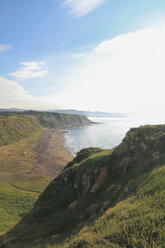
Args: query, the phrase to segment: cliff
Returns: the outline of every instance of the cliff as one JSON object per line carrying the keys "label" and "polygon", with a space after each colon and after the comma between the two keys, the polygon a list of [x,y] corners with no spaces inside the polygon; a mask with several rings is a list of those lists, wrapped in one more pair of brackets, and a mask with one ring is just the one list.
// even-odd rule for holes
{"label": "cliff", "polygon": [[0,247],[42,247],[75,248],[79,247],[83,248],[92,247],[97,248],[110,247],[115,248],[124,247],[141,248],[164,247],[165,239],[164,229],[165,227],[165,215],[164,211],[165,201],[164,195],[165,191],[165,125],[159,125],[157,126],[146,126],[138,128],[134,128],[129,131],[121,144],[117,147],[111,150],[104,150],[97,148],[82,149],[78,154],[76,158],[65,167],[58,177],[54,179],[40,196],[31,212],[23,218],[21,222],[4,237],[0,240]]}
{"label": "cliff", "polygon": [[22,112],[16,113],[12,112],[12,113],[5,112],[0,113],[0,145],[7,145],[15,142],[23,138],[29,137],[32,134],[38,130],[40,130],[44,128],[52,128],[59,129],[77,127],[91,124],[92,122],[84,116],[54,113],[38,112],[32,111],[28,111],[30,112]]}

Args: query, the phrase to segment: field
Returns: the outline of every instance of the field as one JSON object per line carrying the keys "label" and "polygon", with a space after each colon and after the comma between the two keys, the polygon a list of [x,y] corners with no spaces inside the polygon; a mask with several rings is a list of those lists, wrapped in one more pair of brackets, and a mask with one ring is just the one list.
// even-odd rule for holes
{"label": "field", "polygon": [[[34,203],[39,195],[58,173],[63,167],[72,157],[67,151],[63,151],[61,148],[62,137],[56,132],[52,130],[40,130],[40,131],[33,133],[29,138],[23,139],[13,144],[5,146],[0,146],[0,234],[3,234],[20,221],[25,214],[30,211]],[[42,150],[44,145],[45,149],[45,154]],[[59,162],[60,156],[64,158]]]}
{"label": "field", "polygon": [[[0,146],[0,234],[3,234],[7,231],[21,219],[23,215],[29,211],[32,207],[39,194],[53,178],[42,175],[34,174],[33,175],[34,167],[31,162],[32,154],[31,148],[39,138],[43,132],[41,131],[34,134],[29,138],[27,138],[13,144],[6,146]],[[27,154],[24,155],[25,150]]]}
{"label": "field", "polygon": [[44,113],[29,111],[30,112],[15,113],[1,112],[0,115],[0,235],[4,234],[16,224],[20,221],[23,216],[32,209],[34,203],[40,194],[45,188],[58,174],[68,161],[72,160],[72,156],[64,146],[63,148],[63,134],[59,128],[69,127],[89,124],[91,122],[85,117],[71,115],[51,113]]}

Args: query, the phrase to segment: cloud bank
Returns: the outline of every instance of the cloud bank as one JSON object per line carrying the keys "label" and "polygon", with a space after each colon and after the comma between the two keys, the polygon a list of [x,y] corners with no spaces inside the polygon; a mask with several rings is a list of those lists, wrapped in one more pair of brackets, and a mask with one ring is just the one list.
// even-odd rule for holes
{"label": "cloud bank", "polygon": [[24,80],[34,78],[40,78],[49,73],[49,71],[44,69],[45,63],[44,61],[36,62],[37,61],[33,61],[31,62],[21,62],[20,64],[22,65],[20,69],[15,72],[10,73],[9,75],[14,77],[18,79],[19,80]]}
{"label": "cloud bank", "polygon": [[19,83],[12,80],[9,80],[3,77],[0,77],[0,108],[12,108],[16,107],[26,109],[33,109],[40,110],[49,109],[50,107],[54,108],[55,107],[59,108],[60,106],[55,104],[52,97],[50,96],[34,96],[30,93],[25,90]]}
{"label": "cloud bank", "polygon": [[71,108],[99,110],[126,112],[144,112],[143,116],[149,116],[158,120],[163,117],[165,118],[164,112],[165,102],[164,94],[165,90],[165,27],[157,28],[144,29],[136,32],[120,35],[110,40],[104,41],[97,45],[94,50],[83,63],[82,67],[87,69],[81,72],[81,67],[77,68],[78,74],[74,74],[73,78],[70,82],[70,86],[68,90],[65,90],[56,96],[56,100],[62,104],[61,98]]}
{"label": "cloud bank", "polygon": [[69,9],[71,13],[72,14],[76,17],[81,17],[86,15],[91,12],[95,9],[101,5],[108,0],[64,0],[63,4],[61,5],[64,7],[69,8]]}
{"label": "cloud bank", "polygon": [[[11,103],[13,107],[21,107],[24,105],[29,106],[28,108],[38,109],[55,108],[58,106],[66,108],[84,109],[91,110],[99,110],[111,112],[137,112],[142,113],[143,118],[153,119],[158,122],[163,119],[165,120],[164,108],[165,106],[165,99],[164,95],[165,89],[165,27],[155,28],[145,29],[135,32],[120,35],[110,40],[104,41],[97,45],[94,50],[87,55],[83,56],[82,61],[69,74],[63,73],[63,77],[67,83],[60,92],[54,92],[50,95],[46,95],[41,97],[35,97],[26,92],[18,83],[11,81],[2,84],[3,78],[0,82],[0,103],[7,102]],[[41,65],[31,63],[23,65],[31,71],[37,70]]]}

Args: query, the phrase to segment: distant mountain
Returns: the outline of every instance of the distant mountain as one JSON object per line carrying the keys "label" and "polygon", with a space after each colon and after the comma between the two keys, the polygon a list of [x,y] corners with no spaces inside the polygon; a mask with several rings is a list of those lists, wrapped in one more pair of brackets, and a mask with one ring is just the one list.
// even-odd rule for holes
{"label": "distant mountain", "polygon": [[[124,118],[128,116],[127,115],[122,113],[114,112],[111,113],[98,111],[87,111],[81,110],[69,109],[65,110],[61,109],[52,109],[54,110],[50,110],[42,111],[43,112],[47,112],[60,113],[69,114],[80,115],[84,115],[88,117],[120,117]],[[4,108],[5,109],[0,109],[1,113],[2,111],[7,112],[20,112],[27,111],[27,110],[16,108],[12,108],[8,109]]]}
{"label": "distant mountain", "polygon": [[122,113],[116,113],[118,112],[112,113],[97,111],[89,111],[77,110],[71,109],[65,110],[55,109],[53,110],[48,110],[48,112],[55,112],[60,113],[73,114],[84,115],[88,117],[126,117],[126,115]]}
{"label": "distant mountain", "polygon": [[110,113],[98,111],[93,112],[91,111],[84,111],[85,115],[89,117],[126,117],[126,115],[122,113]]}
{"label": "distant mountain", "polygon": [[0,108],[0,111],[5,112],[19,112],[26,111],[23,109],[15,108],[5,109],[7,108],[2,109],[4,108]]}

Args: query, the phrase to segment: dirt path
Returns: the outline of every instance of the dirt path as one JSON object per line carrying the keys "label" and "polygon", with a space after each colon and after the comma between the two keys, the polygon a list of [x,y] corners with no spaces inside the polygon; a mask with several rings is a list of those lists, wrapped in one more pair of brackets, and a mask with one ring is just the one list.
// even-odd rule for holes
{"label": "dirt path", "polygon": [[63,149],[62,148],[62,144],[64,139],[62,135],[58,133],[58,131],[54,129],[50,129],[45,131],[40,139],[35,145],[32,150],[34,154],[33,158],[32,159],[32,164],[34,165],[35,169],[34,173],[44,174],[49,176],[56,177],[61,170],[69,161],[73,159],[73,156],[67,151]]}

